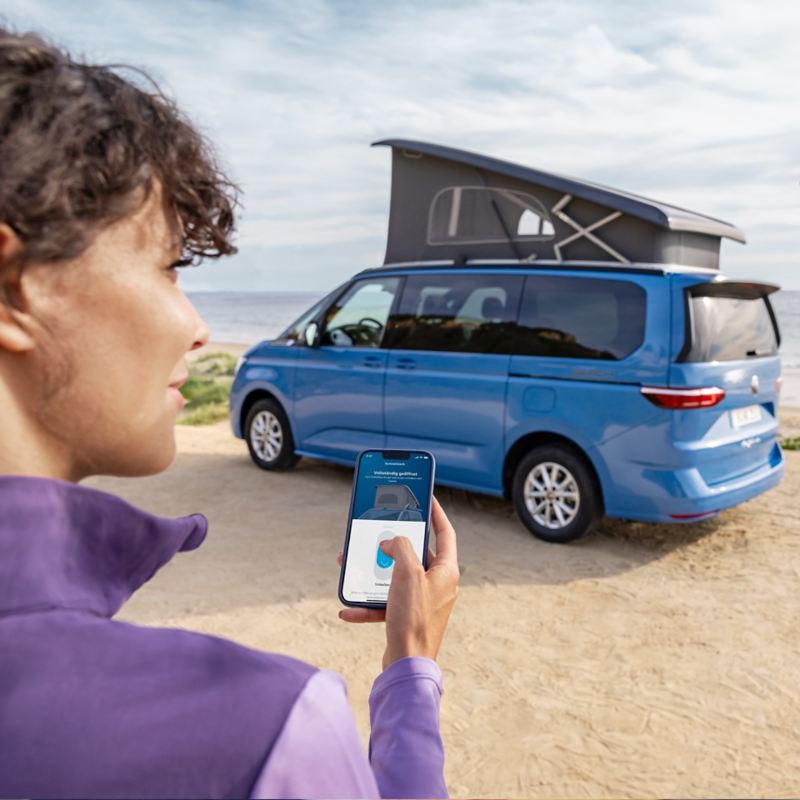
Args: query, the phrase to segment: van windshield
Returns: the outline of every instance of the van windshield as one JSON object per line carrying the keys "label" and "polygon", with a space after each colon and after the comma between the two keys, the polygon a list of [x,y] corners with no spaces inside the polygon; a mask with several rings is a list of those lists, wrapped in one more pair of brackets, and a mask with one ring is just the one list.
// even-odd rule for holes
{"label": "van windshield", "polygon": [[339,287],[326,295],[309,309],[305,312],[287,328],[274,339],[275,342],[286,342],[295,343],[302,342],[303,333],[310,322],[316,318],[327,304],[331,302],[334,296],[343,288]]}
{"label": "van windshield", "polygon": [[692,362],[706,362],[743,360],[777,355],[780,340],[776,321],[766,294],[752,292],[751,287],[743,286],[740,292],[735,285],[726,288],[725,293],[715,293],[703,288],[691,289],[688,296],[689,337],[679,361]]}

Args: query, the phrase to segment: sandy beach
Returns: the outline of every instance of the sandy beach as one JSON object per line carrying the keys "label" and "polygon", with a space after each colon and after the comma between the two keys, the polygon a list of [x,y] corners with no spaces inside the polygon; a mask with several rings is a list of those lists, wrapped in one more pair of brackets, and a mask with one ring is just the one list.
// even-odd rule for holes
{"label": "sandy beach", "polygon": [[[712,520],[680,527],[606,520],[592,536],[570,546],[548,545],[535,539],[516,520],[509,503],[441,487],[437,493],[458,532],[463,587],[439,661],[446,679],[441,715],[450,790],[453,797],[791,797],[800,787],[800,591],[799,452],[788,452],[786,480],[773,491]],[[377,626],[350,626],[338,620],[336,555],[343,542],[352,471],[304,458],[293,472],[274,474],[258,470],[225,421],[209,427],[177,427],[179,455],[166,473],[142,479],[94,478],[85,483],[117,494],[156,513],[173,516],[202,511],[210,520],[209,538],[199,550],[178,556],[125,606],[119,617],[140,624],[183,627],[227,637],[249,646],[287,653],[344,674],[365,744],[368,736],[367,696],[382,659],[382,630]],[[787,408],[780,414],[785,435],[800,435],[800,411]],[[204,350],[242,351],[215,343]]]}

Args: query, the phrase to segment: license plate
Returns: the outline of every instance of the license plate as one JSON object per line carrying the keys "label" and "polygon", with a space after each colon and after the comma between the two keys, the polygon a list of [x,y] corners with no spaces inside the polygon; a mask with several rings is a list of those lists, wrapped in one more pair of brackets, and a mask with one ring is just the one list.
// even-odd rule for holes
{"label": "license plate", "polygon": [[761,408],[758,404],[750,406],[731,410],[731,420],[733,428],[739,428],[757,422],[761,419]]}

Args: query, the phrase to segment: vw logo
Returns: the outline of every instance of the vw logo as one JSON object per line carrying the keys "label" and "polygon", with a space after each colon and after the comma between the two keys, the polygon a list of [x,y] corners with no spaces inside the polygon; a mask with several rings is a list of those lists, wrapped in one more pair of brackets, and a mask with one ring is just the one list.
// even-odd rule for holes
{"label": "vw logo", "polygon": [[753,375],[751,382],[751,390],[754,395],[758,393],[760,385],[759,380],[757,375]]}

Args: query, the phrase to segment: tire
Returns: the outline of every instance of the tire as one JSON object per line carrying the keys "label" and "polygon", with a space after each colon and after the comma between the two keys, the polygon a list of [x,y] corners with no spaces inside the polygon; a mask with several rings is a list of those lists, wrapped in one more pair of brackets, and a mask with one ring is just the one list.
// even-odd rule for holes
{"label": "tire", "polygon": [[517,514],[523,523],[536,537],[548,542],[565,543],[583,536],[592,530],[602,513],[602,499],[595,478],[583,458],[572,449],[556,443],[534,447],[519,463],[514,474],[512,486],[512,498]]}
{"label": "tire", "polygon": [[245,438],[251,458],[259,468],[270,471],[280,471],[292,468],[300,458],[294,454],[294,443],[288,420],[280,404],[268,397],[255,402],[247,414],[244,429]]}

